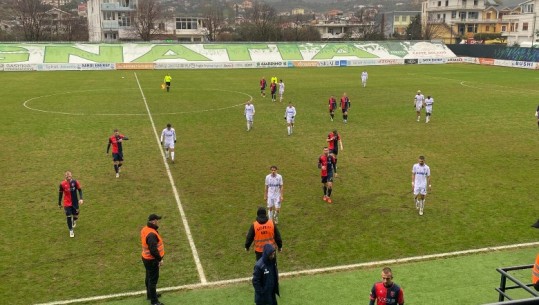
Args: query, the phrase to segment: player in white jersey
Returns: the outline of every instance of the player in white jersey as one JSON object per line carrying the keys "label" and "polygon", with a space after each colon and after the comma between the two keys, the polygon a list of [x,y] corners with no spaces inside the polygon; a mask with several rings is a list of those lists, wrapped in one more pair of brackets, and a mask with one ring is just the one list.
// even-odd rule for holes
{"label": "player in white jersey", "polygon": [[296,110],[294,106],[293,107],[292,102],[289,102],[289,104],[285,111],[284,117],[287,122],[287,128],[289,137],[293,132],[294,122],[296,114]]}
{"label": "player in white jersey", "polygon": [[427,98],[424,103],[425,103],[426,115],[426,123],[429,123],[430,119],[430,117],[432,114],[432,109],[434,101],[432,97],[431,96],[427,96]]}
{"label": "player in white jersey", "polygon": [[277,173],[277,167],[274,165],[270,167],[271,173],[266,176],[265,181],[265,189],[264,198],[267,202],[268,210],[268,218],[273,220],[275,224],[278,224],[278,217],[283,199],[283,179],[281,175]]}
{"label": "player in white jersey", "polygon": [[170,158],[169,157],[169,152],[171,159],[172,163],[174,163],[174,158],[175,154],[174,151],[176,140],[176,133],[174,128],[172,128],[170,122],[165,129],[163,129],[161,136],[161,145],[164,145],[166,159]]}
{"label": "player in white jersey", "polygon": [[245,116],[247,121],[247,131],[250,131],[253,127],[253,120],[255,113],[255,108],[253,104],[252,104],[250,100],[249,99],[246,103],[244,113]]}
{"label": "player in white jersey", "polygon": [[366,87],[368,78],[368,74],[367,71],[363,71],[361,75],[362,86],[365,87]]}
{"label": "player in white jersey", "polygon": [[422,91],[418,90],[416,95],[414,98],[414,106],[416,110],[417,118],[417,122],[421,121],[420,120],[421,110],[423,108],[424,104],[424,95],[420,92]]}
{"label": "player in white jersey", "polygon": [[423,215],[424,206],[425,202],[425,198],[427,194],[427,186],[430,190],[431,186],[431,182],[430,167],[425,164],[425,156],[419,156],[418,163],[414,164],[412,170],[412,185],[415,203],[416,207],[419,211],[419,215]]}
{"label": "player in white jersey", "polygon": [[279,90],[280,102],[284,101],[283,100],[283,97],[285,89],[285,85],[283,81],[282,82],[282,78],[279,82]]}

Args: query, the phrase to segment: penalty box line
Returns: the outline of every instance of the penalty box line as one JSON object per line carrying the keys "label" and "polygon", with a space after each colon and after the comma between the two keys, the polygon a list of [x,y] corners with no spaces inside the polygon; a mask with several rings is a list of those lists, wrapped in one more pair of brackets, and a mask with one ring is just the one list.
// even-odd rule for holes
{"label": "penalty box line", "polygon": [[[279,273],[280,277],[292,277],[300,275],[311,275],[338,271],[342,271],[388,265],[391,264],[398,264],[431,260],[461,256],[495,251],[534,247],[539,245],[539,242],[525,243],[501,246],[481,248],[443,253],[420,256],[409,257],[379,261],[354,264],[305,270]],[[245,278],[241,278],[211,282],[184,285],[159,288],[157,292],[179,291],[222,286],[252,281],[251,277]],[[97,301],[125,297],[146,295],[146,290],[138,291],[105,295],[92,297],[36,304],[37,305],[59,305]]]}
{"label": "penalty box line", "polygon": [[174,179],[171,172],[170,167],[165,156],[164,150],[160,142],[160,137],[157,131],[153,118],[144,93],[136,73],[134,75],[149,117],[158,147],[159,147],[162,158],[173,192],[185,231],[192,253],[195,264],[199,275],[200,281],[203,284],[207,283],[207,281],[201,262],[188,222],[187,218],[184,211]]}

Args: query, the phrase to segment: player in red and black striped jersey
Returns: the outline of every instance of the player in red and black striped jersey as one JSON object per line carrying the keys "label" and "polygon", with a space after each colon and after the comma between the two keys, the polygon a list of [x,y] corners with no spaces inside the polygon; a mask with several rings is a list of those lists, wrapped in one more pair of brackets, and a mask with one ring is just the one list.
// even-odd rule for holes
{"label": "player in red and black striped jersey", "polygon": [[273,103],[274,102],[276,101],[276,92],[277,86],[276,82],[271,82],[270,86],[270,90]]}
{"label": "player in red and black striped jersey", "polygon": [[323,200],[329,203],[332,203],[331,195],[332,191],[333,176],[334,172],[336,174],[335,160],[334,156],[330,153],[328,148],[324,146],[323,153],[318,160],[318,166],[321,170],[321,181],[323,185],[323,191],[324,193]]}
{"label": "player in red and black striped jersey", "polygon": [[337,107],[337,102],[334,96],[333,95],[329,98],[328,102],[329,112],[331,120],[332,122],[334,118],[334,113]]}
{"label": "player in red and black striped jersey", "polygon": [[261,96],[264,97],[266,96],[265,91],[267,84],[267,83],[264,77],[263,76],[259,83],[260,85]]}
{"label": "player in red and black striped jersey", "polygon": [[119,178],[120,167],[123,165],[123,148],[122,144],[124,140],[130,140],[125,136],[119,133],[118,129],[114,129],[114,135],[110,136],[107,148],[107,155],[112,145],[112,154],[115,173],[117,178]]}
{"label": "player in red and black striped jersey", "polygon": [[[337,159],[340,147],[340,150],[343,150],[343,146],[341,138],[339,134],[336,129],[329,133],[327,138],[326,140],[328,144],[328,148],[330,152],[334,157],[335,161],[335,168],[337,168]],[[337,176],[336,172],[334,176]]]}
{"label": "player in red and black striped jersey", "polygon": [[69,171],[65,171],[65,180],[62,181],[59,187],[59,192],[58,205],[61,209],[62,205],[62,196],[63,198],[63,205],[66,217],[67,223],[68,228],[70,232],[70,237],[74,237],[74,233],[73,229],[76,225],[76,220],[78,219],[79,211],[79,205],[83,204],[83,200],[82,189],[80,183],[76,180],[72,178],[72,173]]}
{"label": "player in red and black striped jersey", "polygon": [[340,106],[342,110],[343,116],[343,121],[346,125],[348,117],[348,112],[351,107],[351,103],[346,93],[343,93],[343,95],[340,100]]}
{"label": "player in red and black striped jersey", "polygon": [[398,285],[393,282],[393,277],[391,269],[386,266],[382,271],[382,282],[378,282],[374,284],[371,290],[370,297],[370,301],[369,305],[374,305],[376,301],[376,305],[394,305],[392,304],[404,305],[404,296],[403,291]]}

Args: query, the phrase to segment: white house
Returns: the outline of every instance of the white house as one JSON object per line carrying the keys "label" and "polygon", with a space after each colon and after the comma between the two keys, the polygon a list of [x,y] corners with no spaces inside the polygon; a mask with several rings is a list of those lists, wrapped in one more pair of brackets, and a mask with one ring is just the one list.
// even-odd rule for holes
{"label": "white house", "polygon": [[539,0],[529,0],[519,4],[520,8],[520,14],[509,14],[503,16],[503,20],[508,23],[506,27],[502,28],[502,36],[506,37],[508,46],[517,45],[529,47],[534,46],[539,47],[539,37],[535,33],[539,28],[539,17],[537,13],[537,9],[539,4]]}

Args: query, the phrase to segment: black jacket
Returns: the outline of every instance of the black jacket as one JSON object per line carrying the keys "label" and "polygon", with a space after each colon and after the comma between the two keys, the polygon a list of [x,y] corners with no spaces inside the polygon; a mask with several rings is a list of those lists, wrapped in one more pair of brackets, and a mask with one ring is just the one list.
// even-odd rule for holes
{"label": "black jacket", "polygon": [[264,247],[263,255],[257,262],[254,267],[252,282],[255,292],[255,304],[274,304],[275,295],[279,295],[278,271],[277,266],[276,259],[271,260],[269,256],[276,251],[271,244],[266,244]]}
{"label": "black jacket", "polygon": [[[251,224],[251,225],[247,234],[245,244],[245,249],[249,249],[251,245],[254,240],[255,234],[254,228],[254,224]],[[274,225],[274,239],[277,246],[280,251],[282,248],[282,241],[280,233],[276,225]],[[269,221],[268,220],[267,216],[258,216],[256,220],[259,224],[264,224]]]}

